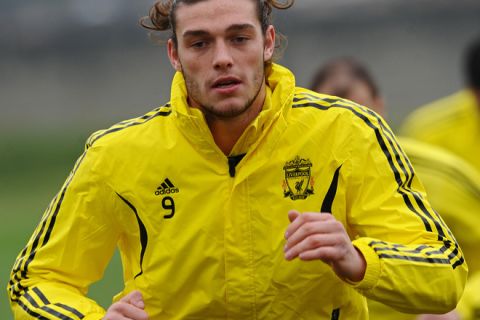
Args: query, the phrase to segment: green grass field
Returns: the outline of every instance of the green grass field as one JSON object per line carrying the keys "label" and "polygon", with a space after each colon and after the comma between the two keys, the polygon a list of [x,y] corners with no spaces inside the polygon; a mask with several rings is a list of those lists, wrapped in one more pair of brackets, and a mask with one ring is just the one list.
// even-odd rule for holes
{"label": "green grass field", "polygon": [[[83,152],[83,145],[88,133],[76,134],[71,133],[67,134],[54,132],[48,133],[10,136],[6,134],[0,134],[0,253],[0,319],[12,319],[6,289],[9,278],[10,270],[18,253],[22,250],[40,219],[45,208],[60,188],[74,164],[75,160]],[[90,289],[89,296],[105,307],[110,305],[113,295],[119,292],[122,287],[122,280],[120,259],[117,253],[106,271],[104,279],[92,285]]]}

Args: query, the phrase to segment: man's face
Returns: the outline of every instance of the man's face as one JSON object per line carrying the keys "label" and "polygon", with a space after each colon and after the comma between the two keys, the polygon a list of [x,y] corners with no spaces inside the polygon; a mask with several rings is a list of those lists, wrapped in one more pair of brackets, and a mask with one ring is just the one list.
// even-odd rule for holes
{"label": "man's face", "polygon": [[176,16],[176,32],[178,43],[177,48],[171,39],[168,43],[168,51],[170,60],[175,69],[183,73],[186,83],[190,105],[201,109],[209,116],[221,119],[228,119],[237,117],[248,111],[252,105],[258,106],[263,103],[265,89],[264,70],[264,61],[271,59],[274,47],[274,32],[273,27],[269,27],[264,37],[262,33],[260,22],[257,17],[255,3],[251,0],[209,0],[190,5],[181,4],[177,7]]}

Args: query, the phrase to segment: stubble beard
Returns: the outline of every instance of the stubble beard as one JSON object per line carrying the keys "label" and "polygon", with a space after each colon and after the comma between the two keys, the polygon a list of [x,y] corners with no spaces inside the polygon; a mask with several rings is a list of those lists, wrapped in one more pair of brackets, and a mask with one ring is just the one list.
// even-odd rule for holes
{"label": "stubble beard", "polygon": [[261,92],[263,82],[265,81],[265,70],[263,62],[262,67],[260,72],[256,72],[253,79],[254,87],[256,87],[255,94],[248,98],[244,105],[237,107],[218,107],[206,101],[202,101],[200,94],[199,84],[196,82],[185,72],[182,66],[182,72],[184,77],[187,90],[188,98],[194,100],[200,107],[200,108],[204,113],[206,118],[212,118],[222,120],[232,119],[246,113],[250,108]]}

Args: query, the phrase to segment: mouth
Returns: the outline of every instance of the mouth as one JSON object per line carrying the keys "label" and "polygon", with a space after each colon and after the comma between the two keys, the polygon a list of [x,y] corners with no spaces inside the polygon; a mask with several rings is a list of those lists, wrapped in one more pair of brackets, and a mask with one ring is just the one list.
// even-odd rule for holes
{"label": "mouth", "polygon": [[234,77],[223,77],[218,79],[213,83],[212,88],[217,89],[225,89],[233,87],[240,84],[241,82],[240,80]]}

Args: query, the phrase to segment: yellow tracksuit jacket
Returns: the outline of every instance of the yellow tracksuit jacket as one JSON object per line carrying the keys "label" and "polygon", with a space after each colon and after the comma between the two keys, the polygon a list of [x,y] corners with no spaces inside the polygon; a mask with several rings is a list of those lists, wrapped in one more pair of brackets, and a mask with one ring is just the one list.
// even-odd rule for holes
{"label": "yellow tracksuit jacket", "polygon": [[[285,68],[274,64],[267,72],[267,94],[263,110],[246,130],[227,158],[216,146],[203,116],[199,110],[187,107],[185,80],[180,72],[174,76],[170,102],[139,118],[125,121],[92,135],[69,177],[50,205],[26,247],[15,262],[8,288],[15,319],[101,319],[105,311],[85,295],[90,284],[98,280],[117,246],[120,250],[124,271],[125,288],[115,299],[135,289],[142,291],[150,319],[368,319],[365,296],[382,301],[400,310],[415,312],[444,312],[454,307],[463,291],[467,268],[461,251],[446,225],[430,206],[409,162],[386,123],[371,111],[348,101],[296,88],[293,75]],[[364,279],[358,283],[348,283],[340,279],[323,262],[285,261],[283,253],[284,233],[289,223],[287,213],[291,208],[301,211],[330,212],[343,223],[354,244],[365,256],[367,267]]]}

